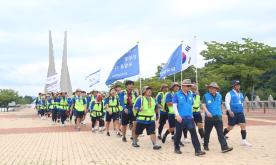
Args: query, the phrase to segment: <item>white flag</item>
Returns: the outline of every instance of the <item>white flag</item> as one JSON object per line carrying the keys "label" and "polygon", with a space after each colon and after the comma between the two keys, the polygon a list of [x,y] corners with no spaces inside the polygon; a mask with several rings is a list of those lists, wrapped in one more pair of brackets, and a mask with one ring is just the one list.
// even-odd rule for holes
{"label": "white flag", "polygon": [[99,70],[97,71],[93,73],[92,73],[85,78],[85,80],[87,80],[89,84],[89,87],[91,87],[96,84],[100,82],[100,71],[102,70]]}
{"label": "white flag", "polygon": [[196,46],[195,39],[194,39],[193,43],[185,46],[183,47],[182,56],[182,71],[193,65],[196,67],[197,67],[196,65],[197,59]]}
{"label": "white flag", "polygon": [[59,82],[60,77],[59,74],[54,74],[56,75],[53,75],[49,77],[47,77],[46,84],[51,84],[57,82]]}
{"label": "white flag", "polygon": [[57,82],[58,83],[54,83],[48,86],[47,87],[47,91],[52,92],[58,92],[60,90],[59,87],[59,83]]}

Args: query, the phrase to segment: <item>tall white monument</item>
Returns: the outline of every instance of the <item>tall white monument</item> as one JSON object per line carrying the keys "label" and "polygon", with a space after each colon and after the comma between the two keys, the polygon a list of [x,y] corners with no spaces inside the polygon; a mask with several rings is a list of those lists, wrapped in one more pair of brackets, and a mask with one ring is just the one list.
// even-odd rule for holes
{"label": "tall white monument", "polygon": [[65,30],[64,45],[63,49],[62,64],[61,72],[60,83],[60,91],[65,92],[66,92],[70,95],[72,95],[72,89],[70,77],[67,63],[67,33]]}

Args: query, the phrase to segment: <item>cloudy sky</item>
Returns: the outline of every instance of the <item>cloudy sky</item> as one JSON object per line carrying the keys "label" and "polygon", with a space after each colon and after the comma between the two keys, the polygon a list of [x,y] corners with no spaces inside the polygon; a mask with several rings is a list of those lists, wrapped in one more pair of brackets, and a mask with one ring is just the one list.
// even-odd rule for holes
{"label": "cloudy sky", "polygon": [[[169,56],[182,40],[188,44],[196,34],[199,51],[205,48],[203,42],[213,40],[222,42],[231,40],[240,41],[242,37],[250,37],[257,41],[263,42],[276,47],[276,0],[270,0],[196,0],[192,1],[182,0],[109,0],[102,1],[88,0],[47,0],[43,1],[37,0],[0,0],[0,88],[10,88],[19,91],[19,95],[33,95],[43,90],[48,64],[48,31],[52,29],[56,70],[60,73],[64,30],[68,31],[68,63],[73,89],[78,88],[89,90],[88,85],[84,79],[86,75],[100,68],[102,69],[102,82],[93,88],[106,89],[104,83],[115,61],[139,41],[139,47],[141,70],[141,76],[146,77],[152,76],[156,72],[156,68],[161,62],[166,62]],[[204,63],[201,59],[197,64],[201,65]]]}

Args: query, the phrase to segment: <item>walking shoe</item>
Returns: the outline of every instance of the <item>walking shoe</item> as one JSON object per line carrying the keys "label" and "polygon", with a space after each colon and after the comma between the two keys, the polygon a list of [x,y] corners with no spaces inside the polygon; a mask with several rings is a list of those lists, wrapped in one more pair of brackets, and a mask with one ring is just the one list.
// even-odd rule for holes
{"label": "walking shoe", "polygon": [[158,138],[160,140],[162,140],[162,137],[159,133]]}
{"label": "walking shoe", "polygon": [[224,136],[226,140],[230,137],[227,136]]}
{"label": "walking shoe", "polygon": [[96,129],[94,128],[92,128],[92,132],[96,132]]}
{"label": "walking shoe", "polygon": [[209,147],[207,146],[203,146],[205,151],[209,151]]}
{"label": "walking shoe", "polygon": [[199,152],[195,152],[195,156],[201,156],[207,154],[203,151],[197,151]]}
{"label": "walking shoe", "polygon": [[110,136],[110,134],[111,133],[107,132],[107,136]]}
{"label": "walking shoe", "polygon": [[127,142],[127,141],[126,137],[123,137],[122,140],[123,142]]}
{"label": "walking shoe", "polygon": [[184,143],[183,143],[180,141],[179,145],[182,147],[184,147]]}
{"label": "walking shoe", "polygon": [[133,137],[130,137],[130,140],[133,140]]}
{"label": "walking shoe", "polygon": [[182,151],[180,149],[176,149],[175,148],[174,153],[178,154],[182,154]]}
{"label": "walking shoe", "polygon": [[253,145],[251,144],[246,140],[244,140],[246,139],[242,140],[242,145],[245,146],[251,147]]}
{"label": "walking shoe", "polygon": [[158,150],[162,148],[162,147],[158,145],[154,145],[153,148],[153,150]]}
{"label": "walking shoe", "polygon": [[227,147],[229,146],[226,147],[222,149],[222,153],[225,153],[233,150],[233,147]]}
{"label": "walking shoe", "polygon": [[61,124],[61,127],[65,127],[65,124]]}
{"label": "walking shoe", "polygon": [[120,132],[117,132],[117,136],[121,137],[122,136]]}
{"label": "walking shoe", "polygon": [[163,134],[162,143],[165,143],[166,139],[166,137],[168,136],[164,135]]}
{"label": "walking shoe", "polygon": [[136,147],[140,147],[138,144],[133,142],[132,145],[132,146],[138,148]]}

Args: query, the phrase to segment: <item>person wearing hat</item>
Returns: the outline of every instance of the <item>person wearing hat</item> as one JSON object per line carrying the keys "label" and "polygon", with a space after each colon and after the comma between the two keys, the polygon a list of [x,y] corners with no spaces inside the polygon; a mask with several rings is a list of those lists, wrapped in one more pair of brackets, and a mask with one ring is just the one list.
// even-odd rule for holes
{"label": "person wearing hat", "polygon": [[[98,93],[96,98],[95,100],[91,102],[89,109],[90,110],[90,114],[92,125],[92,132],[96,132],[94,131],[99,130],[99,132],[102,132],[104,129],[104,122],[103,118],[104,110],[104,104],[102,94]],[[95,128],[95,126],[98,121],[98,129]]]}
{"label": "person wearing hat", "polygon": [[211,132],[213,127],[215,127],[217,134],[219,142],[221,146],[222,153],[225,153],[233,150],[233,148],[228,146],[228,145],[225,138],[224,139],[223,130],[222,111],[223,106],[222,101],[222,97],[220,93],[217,91],[220,89],[216,82],[211,82],[207,87],[209,91],[208,92],[204,94],[202,107],[204,112],[205,112],[205,123],[204,128],[205,126],[204,145],[204,149],[209,152],[209,140]]}
{"label": "person wearing hat", "polygon": [[183,154],[182,153],[179,146],[182,133],[185,128],[190,132],[193,146],[195,150],[195,155],[198,156],[205,155],[205,152],[201,150],[201,148],[196,131],[195,126],[195,124],[193,118],[193,111],[192,113],[193,107],[193,96],[191,92],[190,91],[191,86],[193,86],[193,85],[190,79],[186,79],[182,81],[182,89],[175,93],[172,100],[173,104],[173,109],[175,114],[176,122],[176,131],[174,137],[174,145],[175,153],[179,154]]}
{"label": "person wearing hat", "polygon": [[158,139],[162,140],[162,132],[163,128],[166,123],[168,119],[168,113],[165,109],[165,95],[168,91],[168,85],[166,84],[162,84],[160,89],[160,93],[159,91],[156,97],[157,103],[157,104],[159,111],[160,116],[159,119],[158,135]]}
{"label": "person wearing hat", "polygon": [[41,102],[42,98],[41,100],[42,94],[43,93],[38,93],[38,96],[35,100],[35,108],[37,111],[37,115],[40,116]]}
{"label": "person wearing hat", "polygon": [[242,141],[242,145],[247,146],[252,146],[246,139],[246,122],[244,112],[244,107],[243,103],[244,101],[244,97],[242,93],[240,91],[240,81],[238,80],[232,80],[231,83],[232,90],[227,93],[225,99],[225,104],[228,115],[228,127],[224,129],[224,135],[226,135],[229,131],[233,129],[233,128],[236,124],[240,125],[241,131]]}
{"label": "person wearing hat", "polygon": [[168,114],[168,119],[169,127],[166,131],[162,138],[162,143],[165,143],[167,135],[171,133],[172,134],[174,134],[175,130],[175,121],[176,123],[175,116],[175,112],[174,114],[172,99],[174,94],[180,89],[180,85],[176,82],[172,83],[172,84],[170,88],[170,91],[165,94],[165,104],[164,108],[165,110]]}
{"label": "person wearing hat", "polygon": [[77,131],[81,131],[80,130],[81,121],[83,117],[85,112],[87,112],[86,104],[87,104],[86,100],[83,96],[82,98],[81,92],[82,93],[81,89],[77,89],[75,93],[76,95],[72,100],[72,106],[75,111],[76,119],[76,127],[75,127]]}
{"label": "person wearing hat", "polygon": [[69,111],[69,107],[68,100],[65,94],[65,92],[61,92],[61,96],[60,96],[59,100],[58,104],[59,103],[58,107],[60,114],[61,122],[61,126],[64,127],[65,125],[65,121],[67,118],[67,113],[68,115],[67,111]]}
{"label": "person wearing hat", "polygon": [[116,98],[117,94],[114,88],[111,88],[109,91],[109,97],[106,99],[104,104],[106,109],[106,126],[107,136],[110,136],[110,131],[109,133],[110,128],[110,124],[111,120],[113,121],[116,133],[119,136],[121,136],[119,129],[119,109],[120,103],[118,98],[117,96]]}
{"label": "person wearing hat", "polygon": [[200,96],[196,85],[195,85],[193,86],[192,86],[191,90],[193,93],[194,102],[193,107],[193,114],[194,120],[196,124],[196,125],[198,128],[198,132],[203,142],[204,134],[203,123],[200,107],[201,102],[200,100]]}
{"label": "person wearing hat", "polygon": [[130,128],[132,131],[132,137],[134,136],[135,130],[133,126],[134,125],[135,125],[136,118],[133,113],[133,105],[138,95],[133,89],[134,83],[133,81],[127,80],[125,83],[126,90],[123,90],[120,95],[119,97],[120,99],[120,105],[122,106],[123,110],[121,114],[122,128],[122,135],[123,133],[122,141],[124,142],[128,141],[126,139],[126,132],[127,126],[129,123]]}
{"label": "person wearing hat", "polygon": [[137,123],[135,131],[135,134],[133,138],[132,146],[135,147],[140,147],[137,142],[138,136],[142,134],[144,129],[146,129],[147,133],[147,135],[149,135],[153,145],[153,149],[156,150],[162,149],[160,148],[162,147],[158,145],[157,142],[155,130],[155,122],[156,116],[155,114],[157,110],[157,105],[154,98],[152,96],[152,88],[148,86],[145,86],[143,89],[143,95],[141,96],[139,96],[134,105],[134,108],[137,112]]}

